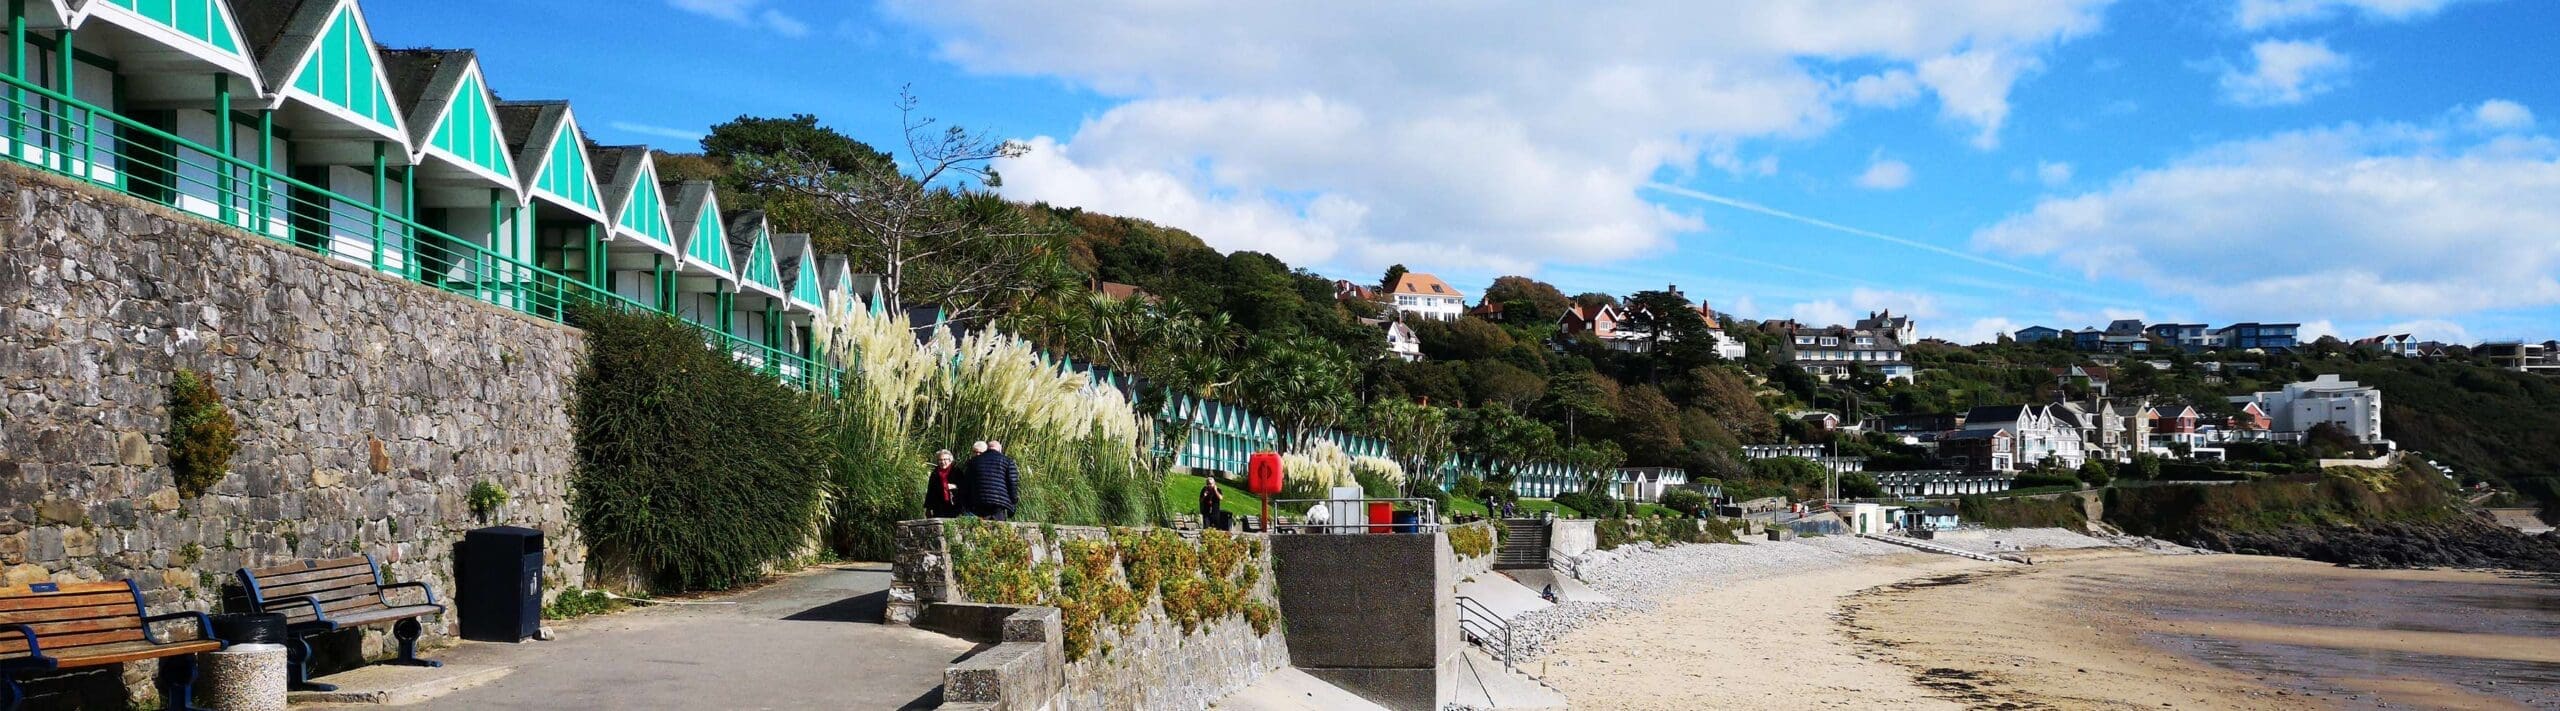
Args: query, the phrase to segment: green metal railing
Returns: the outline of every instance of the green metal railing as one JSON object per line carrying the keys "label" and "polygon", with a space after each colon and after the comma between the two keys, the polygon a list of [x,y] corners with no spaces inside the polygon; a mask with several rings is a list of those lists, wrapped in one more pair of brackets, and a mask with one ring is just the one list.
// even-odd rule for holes
{"label": "green metal railing", "polygon": [[[258,146],[262,161],[252,162],[16,76],[0,73],[5,89],[6,158],[188,212],[289,245],[549,321],[566,322],[575,304],[674,315],[673,311],[603,288],[599,242],[587,242],[586,279],[572,277],[381,208],[388,200],[378,179],[370,201],[351,198],[265,167],[268,145]],[[806,391],[833,393],[841,384],[841,373],[825,363],[692,321],[712,346],[725,349],[743,363]],[[223,116],[215,126],[227,145],[236,129],[230,116]],[[404,206],[415,206],[414,180],[403,178]],[[377,142],[372,175],[385,175],[385,156]],[[661,271],[652,283],[663,293],[673,282]]]}

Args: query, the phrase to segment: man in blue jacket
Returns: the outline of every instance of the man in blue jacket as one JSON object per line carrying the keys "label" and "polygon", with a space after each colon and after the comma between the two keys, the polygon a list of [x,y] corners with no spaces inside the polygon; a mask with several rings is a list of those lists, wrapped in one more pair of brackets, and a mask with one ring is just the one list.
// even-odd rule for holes
{"label": "man in blue jacket", "polygon": [[1017,507],[1016,498],[1019,493],[1018,466],[1003,450],[1003,444],[999,441],[989,440],[987,453],[974,458],[970,463],[971,470],[970,503],[972,513],[983,520],[1007,521]]}

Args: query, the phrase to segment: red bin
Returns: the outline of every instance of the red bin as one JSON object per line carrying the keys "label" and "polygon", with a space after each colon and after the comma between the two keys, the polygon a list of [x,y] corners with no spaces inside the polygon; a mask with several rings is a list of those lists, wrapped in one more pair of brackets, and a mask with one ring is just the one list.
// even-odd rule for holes
{"label": "red bin", "polygon": [[1258,495],[1273,495],[1281,492],[1284,474],[1280,455],[1275,452],[1259,452],[1251,455],[1248,460],[1247,487],[1249,492]]}
{"label": "red bin", "polygon": [[1367,506],[1368,512],[1367,518],[1369,522],[1368,533],[1375,534],[1386,534],[1394,532],[1392,504],[1388,502],[1369,502]]}

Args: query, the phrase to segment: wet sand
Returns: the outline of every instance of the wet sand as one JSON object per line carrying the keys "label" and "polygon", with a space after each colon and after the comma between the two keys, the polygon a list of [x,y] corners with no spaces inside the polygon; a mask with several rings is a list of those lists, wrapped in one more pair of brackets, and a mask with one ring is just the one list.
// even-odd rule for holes
{"label": "wet sand", "polygon": [[2139,708],[2276,709],[2389,708],[2496,709],[2560,708],[2560,592],[2549,583],[2482,572],[2353,570],[2302,560],[2248,556],[2155,556],[2119,551],[2043,553],[2036,564],[1910,580],[1860,594],[1846,603],[1840,623],[1860,646],[1876,652],[1941,697],[1980,707],[2084,709]]}
{"label": "wet sand", "polygon": [[1566,694],[1576,709],[1799,709],[1808,708],[1963,709],[1967,704],[1936,697],[1901,668],[1880,660],[1835,629],[1834,617],[1843,601],[1863,590],[1900,581],[1988,568],[1991,564],[1932,554],[1911,553],[1727,584],[1704,581],[1665,597],[1654,611],[1580,628],[1559,639],[1553,652],[1525,669]]}

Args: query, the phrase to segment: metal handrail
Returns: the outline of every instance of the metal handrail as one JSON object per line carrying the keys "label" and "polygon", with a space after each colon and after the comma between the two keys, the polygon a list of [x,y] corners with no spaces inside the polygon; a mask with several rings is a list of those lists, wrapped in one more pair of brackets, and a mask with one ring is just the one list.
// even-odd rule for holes
{"label": "metal handrail", "polygon": [[[1442,529],[1438,518],[1436,500],[1414,497],[1374,498],[1365,497],[1358,499],[1277,499],[1271,502],[1274,510],[1287,510],[1286,504],[1321,504],[1331,505],[1344,502],[1356,502],[1366,509],[1366,504],[1382,502],[1393,504],[1418,505],[1420,515],[1412,533],[1419,534],[1439,533]],[[1400,524],[1389,522],[1372,522],[1367,523],[1283,524],[1273,527],[1274,531],[1305,533],[1367,533],[1374,527],[1387,527],[1391,531]]]}
{"label": "metal handrail", "polygon": [[[566,321],[569,304],[586,303],[622,310],[675,314],[428,226],[374,204],[337,193],[16,76],[0,72],[0,113],[5,113],[7,160],[110,188],[255,233],[281,243],[359,263],[377,271],[554,322]],[[802,389],[833,391],[841,382],[840,372],[815,360],[697,323],[686,321],[742,361]],[[231,117],[221,117],[216,130],[235,130]],[[209,203],[201,209],[184,205],[189,199]]]}
{"label": "metal handrail", "polygon": [[[1459,610],[1459,623],[1462,629],[1474,632],[1481,639],[1489,640],[1497,633],[1501,640],[1501,660],[1507,669],[1514,669],[1515,655],[1512,634],[1512,625],[1508,619],[1494,612],[1480,601],[1465,595],[1455,595]],[[1478,617],[1472,621],[1468,613],[1472,613]]]}

